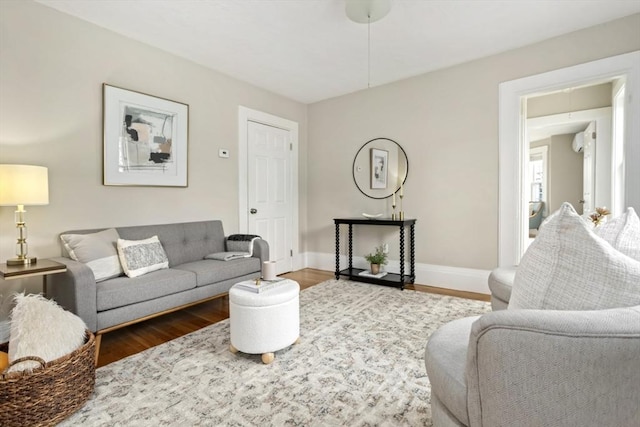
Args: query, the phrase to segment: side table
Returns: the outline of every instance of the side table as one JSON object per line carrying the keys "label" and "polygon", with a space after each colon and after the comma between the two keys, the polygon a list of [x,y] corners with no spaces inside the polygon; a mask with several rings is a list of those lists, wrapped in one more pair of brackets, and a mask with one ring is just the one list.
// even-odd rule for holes
{"label": "side table", "polygon": [[0,276],[5,280],[19,279],[36,276],[43,276],[43,291],[46,295],[46,279],[47,275],[52,274],[65,272],[67,269],[65,265],[48,259],[39,259],[36,263],[25,265],[8,266],[6,263],[0,264]]}

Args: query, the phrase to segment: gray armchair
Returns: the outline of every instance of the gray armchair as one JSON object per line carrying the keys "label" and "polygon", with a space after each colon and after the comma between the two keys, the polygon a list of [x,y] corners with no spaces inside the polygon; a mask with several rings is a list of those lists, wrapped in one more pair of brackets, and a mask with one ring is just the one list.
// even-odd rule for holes
{"label": "gray armchair", "polygon": [[543,219],[543,215],[545,203],[542,200],[537,202],[529,202],[529,210],[530,214],[529,221],[529,230],[535,230],[539,229]]}
{"label": "gray armchair", "polygon": [[456,320],[441,327],[430,337],[426,348],[425,363],[431,386],[431,400],[434,427],[451,426],[635,426],[640,425],[640,306],[624,308],[591,311],[515,310],[495,311],[482,316]]}

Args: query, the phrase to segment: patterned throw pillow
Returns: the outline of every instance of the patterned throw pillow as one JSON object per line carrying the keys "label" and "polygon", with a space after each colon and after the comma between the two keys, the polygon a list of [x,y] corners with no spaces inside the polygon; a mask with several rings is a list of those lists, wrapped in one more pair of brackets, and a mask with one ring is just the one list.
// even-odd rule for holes
{"label": "patterned throw pillow", "polygon": [[640,262],[640,220],[633,207],[628,207],[625,213],[595,228],[595,233],[611,244],[615,249]]}
{"label": "patterned throw pillow", "polygon": [[590,310],[632,306],[640,304],[640,262],[621,253],[593,232],[593,227],[577,214],[570,204],[564,203],[561,208],[547,219],[541,228],[539,234],[524,255],[517,269],[508,309]]}
{"label": "patterned throw pillow", "polygon": [[113,228],[90,234],[64,234],[60,236],[64,247],[72,259],[86,264],[93,272],[97,282],[122,275],[123,271],[121,266],[116,247],[116,243],[119,238],[118,231]]}
{"label": "patterned throw pillow", "polygon": [[122,266],[126,275],[131,278],[140,276],[147,273],[158,270],[168,268],[168,259],[163,247],[157,236],[146,239],[137,241],[131,241],[118,238],[117,245],[118,252]]}

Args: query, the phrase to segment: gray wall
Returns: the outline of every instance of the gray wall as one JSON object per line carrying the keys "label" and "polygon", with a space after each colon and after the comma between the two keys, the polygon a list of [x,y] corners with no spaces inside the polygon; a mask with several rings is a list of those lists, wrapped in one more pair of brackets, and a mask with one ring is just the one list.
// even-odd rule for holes
{"label": "gray wall", "polygon": [[582,153],[577,153],[572,149],[572,145],[574,134],[567,134],[565,135],[554,135],[543,140],[536,141],[531,143],[531,148],[543,146],[548,146],[548,194],[547,198],[548,202],[547,212],[549,214],[557,210],[564,201],[571,203],[579,214],[581,214],[583,205],[579,202],[582,198],[583,186],[583,157]]}
{"label": "gray wall", "polygon": [[579,88],[566,92],[560,92],[543,96],[532,97],[527,100],[527,117],[532,118],[569,112],[601,108],[611,106],[612,98],[612,83],[610,82],[587,87]]}
{"label": "gray wall", "polygon": [[[368,140],[377,137],[387,137],[395,140],[404,147],[410,161],[409,176],[405,189],[405,209],[407,217],[418,218],[416,260],[420,263],[490,270],[497,265],[498,232],[498,85],[503,82],[640,49],[640,13],[632,16],[518,49],[387,85],[313,104],[309,108],[309,139],[308,188],[309,194],[307,244],[310,252],[332,253],[334,243],[332,217],[358,215],[362,212],[389,212],[389,201],[376,201],[363,197],[351,182],[351,162],[359,147]],[[390,234],[358,229],[358,241],[353,253],[363,256],[381,241],[395,241]],[[317,161],[328,157],[332,162]]]}
{"label": "gray wall", "polygon": [[[238,106],[242,105],[298,122],[300,126],[300,165],[306,163],[306,106],[221,74],[31,1],[1,1],[0,10],[0,162],[42,165],[49,168],[50,205],[27,207],[28,217],[30,253],[41,258],[60,254],[57,236],[63,230],[213,219],[222,219],[227,234],[238,231]],[[131,187],[102,186],[102,82],[189,104],[189,188]],[[12,207],[1,207],[0,212],[0,261],[14,256],[15,232]],[[26,285],[19,280],[1,283],[0,295],[6,295]],[[306,197],[300,196],[300,227],[306,228]],[[229,148],[232,156],[226,160],[218,157],[218,148]],[[0,298],[0,320],[8,307]],[[307,180],[301,167],[300,185],[303,190]]]}
{"label": "gray wall", "polygon": [[[300,122],[300,217],[301,251],[330,255],[334,249],[333,217],[390,211],[390,202],[370,200],[361,195],[352,182],[351,166],[355,153],[364,142],[375,137],[389,137],[403,145],[411,161],[404,205],[407,217],[418,218],[416,261],[443,266],[489,269],[497,265],[498,185],[498,86],[501,82],[640,49],[640,14],[512,51],[307,106],[273,94],[30,1],[2,2],[0,17],[0,152],[2,163],[25,163],[49,166],[51,189],[49,206],[29,207],[30,242],[33,255],[44,257],[58,254],[57,234],[66,229],[188,221],[215,218],[223,219],[227,233],[238,230],[237,105],[242,105]],[[190,104],[189,188],[106,187],[102,185],[102,103],[101,84],[105,82]],[[13,208],[0,208],[0,259],[12,257],[14,244]],[[353,252],[362,256],[384,239],[397,249],[396,239],[381,231],[357,230],[362,240]],[[230,160],[217,158],[218,148],[230,148]],[[2,286],[5,294],[21,286]]]}

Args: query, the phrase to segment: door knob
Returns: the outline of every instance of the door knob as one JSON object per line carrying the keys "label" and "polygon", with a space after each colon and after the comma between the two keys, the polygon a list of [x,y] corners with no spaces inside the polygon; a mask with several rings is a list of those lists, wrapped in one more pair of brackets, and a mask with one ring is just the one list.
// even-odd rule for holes
{"label": "door knob", "polygon": [[258,212],[257,209],[253,208],[251,208],[250,211],[251,214],[256,214]]}

